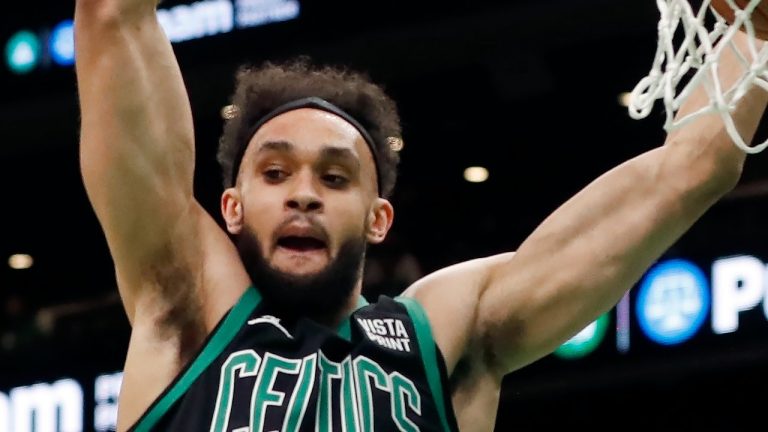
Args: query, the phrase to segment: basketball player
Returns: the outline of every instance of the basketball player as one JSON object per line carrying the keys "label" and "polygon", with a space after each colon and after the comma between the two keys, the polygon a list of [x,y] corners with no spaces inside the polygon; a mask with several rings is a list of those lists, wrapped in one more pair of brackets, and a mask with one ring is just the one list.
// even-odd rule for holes
{"label": "basketball player", "polygon": [[[515,252],[481,258],[445,268],[417,282],[396,299],[382,297],[368,306],[361,296],[361,276],[366,245],[383,242],[395,214],[387,198],[394,185],[396,157],[388,145],[401,134],[394,104],[379,88],[357,75],[302,64],[274,65],[240,72],[233,101],[236,109],[226,125],[219,149],[226,185],[221,201],[224,231],[193,197],[194,150],[192,117],[182,79],[170,45],[155,17],[155,0],[77,0],[75,18],[78,80],[82,113],[81,158],[83,180],[113,256],[119,288],[132,329],[119,404],[118,429],[176,431],[492,431],[502,377],[546,355],[615,304],[654,261],[739,180],[745,157],[730,140],[718,117],[705,118],[669,135],[665,145],[632,159],[601,176],[548,217]],[[735,115],[740,132],[751,140],[767,98],[757,89],[742,101]],[[733,82],[740,72],[730,52],[721,67],[725,83]],[[707,101],[703,93],[689,99],[680,116],[690,112]]]}

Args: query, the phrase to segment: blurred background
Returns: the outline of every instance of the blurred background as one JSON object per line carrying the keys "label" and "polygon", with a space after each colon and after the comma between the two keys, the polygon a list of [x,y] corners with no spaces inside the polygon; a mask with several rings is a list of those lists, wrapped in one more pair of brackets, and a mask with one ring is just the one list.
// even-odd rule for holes
{"label": "blurred background", "polygon": [[[656,45],[657,10],[653,1],[549,0],[422,2],[375,2],[280,0],[199,0],[162,3],[164,26],[173,40],[193,107],[197,142],[196,195],[218,221],[221,186],[215,151],[237,66],[305,54],[320,62],[347,65],[366,72],[398,101],[405,136],[399,182],[393,200],[397,215],[389,240],[369,252],[364,296],[396,295],[411,282],[436,269],[468,259],[514,250],[549,213],[607,169],[664,142],[662,106],[644,120],[631,120],[624,105],[626,94],[649,70]],[[130,329],[116,292],[113,268],[102,232],[87,201],[80,178],[77,151],[79,120],[70,25],[75,3],[47,1],[8,4],[0,16],[3,62],[0,66],[0,378],[0,431],[24,432],[9,423],[12,412],[33,419],[28,431],[47,432],[40,417],[55,415],[62,431],[105,431],[114,427],[115,402]],[[495,430],[538,430],[581,426],[593,429],[694,429],[738,430],[753,420],[761,429],[768,385],[768,229],[768,155],[750,156],[741,183],[673,246],[617,306],[551,355],[506,377]]]}

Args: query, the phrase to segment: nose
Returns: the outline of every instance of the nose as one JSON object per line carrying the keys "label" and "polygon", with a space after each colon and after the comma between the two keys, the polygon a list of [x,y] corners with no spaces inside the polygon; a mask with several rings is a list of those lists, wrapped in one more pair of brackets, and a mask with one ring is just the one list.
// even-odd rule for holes
{"label": "nose", "polygon": [[313,175],[310,173],[305,173],[301,175],[297,175],[294,181],[294,186],[291,190],[286,200],[286,208],[293,210],[297,210],[303,212],[317,212],[323,208],[323,204],[313,180]]}

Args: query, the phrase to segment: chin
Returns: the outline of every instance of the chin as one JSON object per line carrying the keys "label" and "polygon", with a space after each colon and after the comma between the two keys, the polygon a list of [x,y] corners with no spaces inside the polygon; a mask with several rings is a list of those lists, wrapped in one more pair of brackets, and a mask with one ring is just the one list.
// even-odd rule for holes
{"label": "chin", "polygon": [[273,314],[280,317],[294,319],[302,316],[324,322],[330,317],[336,316],[349,302],[361,278],[366,245],[365,237],[353,238],[347,240],[332,254],[326,243],[308,242],[302,239],[288,238],[278,243],[269,255],[264,254],[261,243],[255,235],[246,231],[237,241],[241,259],[253,283],[262,294],[266,305],[270,305]]}

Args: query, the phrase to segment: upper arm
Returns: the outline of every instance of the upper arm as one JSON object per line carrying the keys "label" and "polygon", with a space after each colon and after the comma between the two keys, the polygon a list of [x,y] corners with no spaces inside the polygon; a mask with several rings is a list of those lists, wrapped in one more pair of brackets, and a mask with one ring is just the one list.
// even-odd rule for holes
{"label": "upper arm", "polygon": [[180,256],[176,252],[185,248],[199,228],[200,209],[193,196],[194,147],[191,112],[180,72],[169,43],[155,16],[155,2],[132,0],[78,0],[75,13],[76,66],[81,116],[80,158],[82,175],[88,196],[105,233],[115,264],[121,290],[128,314],[132,315],[134,297],[141,288],[150,285],[152,269],[171,262],[183,266],[200,257]]}
{"label": "upper arm", "polygon": [[428,276],[407,291],[422,302],[432,322],[438,344],[452,366],[465,357],[500,377],[546,355],[615,304],[643,273],[715,200],[715,195],[701,190],[686,176],[674,181],[664,167],[669,161],[664,149],[657,149],[633,159],[603,175],[550,215],[521,245],[515,254],[502,254],[452,266]]}
{"label": "upper arm", "polygon": [[453,372],[457,364],[471,354],[482,354],[482,341],[477,336],[476,328],[481,320],[478,309],[482,289],[487,285],[491,263],[505,259],[513,254],[509,253],[492,257],[476,259],[447,267],[430,274],[411,285],[402,295],[414,298],[422,305],[430,322],[433,336],[445,361],[449,376]]}

